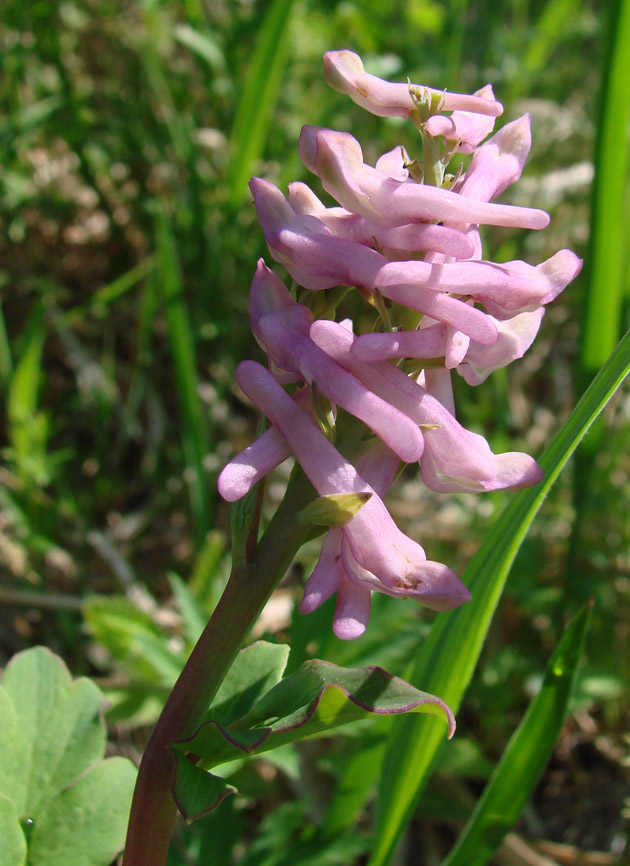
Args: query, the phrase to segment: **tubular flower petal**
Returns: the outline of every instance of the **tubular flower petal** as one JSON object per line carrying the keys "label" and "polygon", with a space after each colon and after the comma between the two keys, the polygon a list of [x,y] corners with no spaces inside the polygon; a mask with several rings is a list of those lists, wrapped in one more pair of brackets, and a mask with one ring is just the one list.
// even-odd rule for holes
{"label": "tubular flower petal", "polygon": [[363,64],[359,56],[350,50],[328,51],[324,56],[324,78],[333,89],[349,96],[353,101],[373,114],[383,117],[392,116],[409,117],[410,113],[416,109],[416,105],[411,96],[411,90],[436,96],[441,100],[440,109],[446,111],[458,109],[480,113],[495,117],[502,113],[503,107],[495,100],[477,95],[473,96],[444,92],[419,85],[410,85],[406,83],[391,83],[365,72]]}
{"label": "tubular flower petal", "polygon": [[580,272],[583,261],[569,250],[562,250],[545,262],[535,267],[521,261],[514,261],[499,265],[490,262],[472,261],[436,264],[416,261],[386,263],[375,278],[375,285],[389,298],[400,300],[391,294],[391,289],[430,289],[440,292],[465,294],[482,303],[493,316],[503,319],[524,311],[533,310],[553,300]]}
{"label": "tubular flower petal", "polygon": [[332,195],[344,208],[359,214],[377,225],[393,226],[421,220],[498,225],[535,229],[542,229],[549,223],[549,216],[542,210],[481,202],[445,189],[397,180],[365,164],[360,144],[350,134],[304,125],[298,143],[298,152],[305,167],[320,177],[325,190]]}
{"label": "tubular flower petal", "polygon": [[[426,131],[433,136],[443,136],[449,141],[457,141],[459,152],[468,154],[472,153],[479,143],[493,131],[494,127],[495,117],[469,111],[456,110],[450,117],[442,115],[435,115],[426,120]],[[490,100],[495,100],[491,85],[487,85],[475,93],[474,97]]]}
{"label": "tubular flower petal", "polygon": [[496,321],[498,337],[493,346],[485,346],[472,342],[462,362],[456,371],[471,385],[480,385],[495,370],[508,365],[514,360],[521,358],[532,344],[538,332],[545,311],[542,307],[534,311],[522,313],[506,321]]}
{"label": "tubular flower petal", "polygon": [[336,237],[370,246],[376,243],[378,247],[413,252],[428,250],[462,259],[468,258],[474,254],[474,244],[465,233],[455,228],[427,223],[410,223],[405,225],[390,227],[376,226],[358,215],[341,208],[327,208],[306,185],[300,182],[289,183],[289,203],[296,214],[314,216]]}
{"label": "tubular flower petal", "polygon": [[506,125],[488,141],[476,150],[470,165],[458,190],[461,195],[480,201],[489,202],[499,195],[510,185],[516,182],[520,177],[531,146],[530,116],[526,114],[516,120]]}

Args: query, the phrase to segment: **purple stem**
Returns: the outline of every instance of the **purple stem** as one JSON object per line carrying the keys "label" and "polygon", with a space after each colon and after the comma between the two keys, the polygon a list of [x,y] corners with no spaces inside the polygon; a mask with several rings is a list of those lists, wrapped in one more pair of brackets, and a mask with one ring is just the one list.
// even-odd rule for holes
{"label": "purple stem", "polygon": [[290,565],[294,555],[307,538],[312,527],[297,523],[298,512],[316,495],[305,477],[301,477],[288,487],[287,493],[259,543],[255,558],[251,563],[241,559],[234,567],[222,597],[169,696],[148,743],[140,766],[133,799],[123,862],[123,866],[165,866],[176,810],[171,791],[174,760],[168,746],[176,740],[193,734],[203,720],[210,704],[241,646],[272,592]]}

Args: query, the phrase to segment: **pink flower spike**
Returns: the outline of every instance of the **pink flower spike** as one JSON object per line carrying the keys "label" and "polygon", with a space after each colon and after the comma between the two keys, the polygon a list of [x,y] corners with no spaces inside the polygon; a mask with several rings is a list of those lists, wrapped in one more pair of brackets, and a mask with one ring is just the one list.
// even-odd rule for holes
{"label": "pink flower spike", "polygon": [[469,385],[478,385],[485,381],[492,372],[522,357],[532,344],[538,332],[545,311],[542,307],[534,311],[522,313],[506,321],[496,321],[498,332],[498,340],[491,346],[482,346],[477,343],[471,342],[463,362],[458,366],[457,371]]}
{"label": "pink flower spike", "polygon": [[298,461],[320,496],[335,493],[368,492],[372,496],[357,514],[343,528],[344,564],[348,547],[362,578],[382,585],[381,591],[412,596],[436,609],[445,610],[455,607],[470,599],[470,593],[447,566],[427,561],[423,549],[397,528],[380,497],[355,469],[311,423],[266,369],[255,362],[246,361],[237,366],[236,377],[243,391],[270,419],[286,439]]}
{"label": "pink flower spike", "polygon": [[325,189],[347,210],[358,213],[377,225],[391,226],[424,220],[438,220],[446,222],[500,225],[534,229],[542,229],[549,223],[549,216],[541,210],[475,201],[457,193],[426,185],[398,181],[364,164],[360,144],[349,134],[304,125],[298,143],[298,153],[305,166],[319,176]]}
{"label": "pink flower spike", "polygon": [[440,110],[447,110],[461,109],[494,116],[500,115],[503,109],[500,103],[480,97],[444,92],[422,86],[388,82],[366,72],[359,56],[350,50],[328,51],[324,56],[324,78],[333,89],[349,96],[354,102],[376,115],[381,117],[394,116],[408,117],[416,107],[410,95],[410,87],[421,93],[425,91],[438,96],[442,99]]}
{"label": "pink flower spike", "polygon": [[[435,115],[429,118],[425,124],[427,132],[433,136],[444,136],[447,140],[459,142],[458,152],[469,154],[473,152],[479,143],[493,131],[495,119],[494,117],[468,111],[456,111],[449,117],[442,115]],[[490,100],[495,100],[491,85],[488,84],[473,95]]]}

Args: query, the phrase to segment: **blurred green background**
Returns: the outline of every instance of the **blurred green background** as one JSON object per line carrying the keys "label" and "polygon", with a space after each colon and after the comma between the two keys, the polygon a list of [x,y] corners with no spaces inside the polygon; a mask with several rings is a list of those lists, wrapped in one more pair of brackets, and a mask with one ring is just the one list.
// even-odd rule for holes
{"label": "blurred green background", "polygon": [[[376,119],[324,85],[320,57],[327,49],[347,47],[359,52],[369,70],[385,77],[471,93],[489,81],[506,108],[501,123],[528,111],[532,114],[533,147],[523,178],[502,200],[548,209],[552,226],[540,234],[493,228],[483,234],[487,259],[540,261],[566,246],[587,258],[584,274],[547,311],[539,339],[525,359],[476,390],[455,382],[460,421],[487,436],[494,449],[541,453],[628,322],[628,257],[622,222],[604,224],[615,200],[628,212],[627,137],[617,135],[605,152],[601,131],[607,118],[628,118],[625,91],[606,102],[607,67],[618,4],[561,0],[484,3],[428,0],[381,2],[106,0],[6,0],[3,5],[0,140],[0,451],[0,663],[25,646],[43,642],[65,657],[74,672],[93,674],[111,695],[109,718],[117,747],[137,757],[152,721],[227,577],[228,513],[215,492],[218,470],[253,437],[257,418],[234,384],[233,369],[244,357],[261,357],[248,328],[247,295],[256,260],[266,250],[246,185],[252,173],[281,184],[308,177],[296,155],[296,139],[304,122],[353,132],[370,161],[399,142],[419,156],[413,128],[397,119]],[[568,619],[587,598],[595,598],[594,619],[572,719],[520,830],[526,835],[584,849],[597,848],[619,863],[628,826],[628,675],[630,667],[630,391],[624,389],[554,490],[519,556],[459,725],[459,741],[433,790],[425,795],[407,841],[422,840],[429,864],[439,859],[521,714]],[[354,826],[331,848],[315,835],[341,766],[366,742],[359,732],[235,769],[248,796],[221,807],[225,814],[181,832],[173,862],[283,864],[289,846],[304,845],[298,864],[358,864],[366,846],[370,802],[358,806]],[[381,664],[402,675],[431,618],[419,609],[379,598],[367,636],[348,646],[330,635],[331,606],[305,619],[293,611],[317,553],[317,544],[305,548],[258,630],[270,639],[295,641],[291,667],[312,654],[343,664]],[[411,467],[389,497],[394,518],[436,558],[461,571],[510,494],[437,496],[422,488]],[[268,485],[268,510],[278,501],[287,476],[280,470]],[[263,831],[247,856],[242,846],[260,820]]]}

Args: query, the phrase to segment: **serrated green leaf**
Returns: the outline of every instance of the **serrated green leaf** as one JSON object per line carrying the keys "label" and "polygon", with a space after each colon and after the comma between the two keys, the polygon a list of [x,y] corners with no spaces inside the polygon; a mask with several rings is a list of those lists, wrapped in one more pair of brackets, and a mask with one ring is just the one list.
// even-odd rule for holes
{"label": "serrated green leaf", "polygon": [[442,866],[484,866],[497,849],[506,834],[516,822],[541,774],[552,752],[567,712],[567,706],[573,690],[577,668],[581,658],[591,615],[591,606],[586,606],[575,618],[558,645],[547,666],[540,692],[532,701],[524,717],[508,744],[469,820]]}
{"label": "serrated green leaf", "polygon": [[[516,554],[547,493],[586,432],[630,370],[630,331],[621,341],[539,461],[546,477],[535,487],[521,491],[513,497],[473,558],[463,577],[472,592],[472,601],[458,610],[440,614],[435,621],[418,657],[411,679],[436,692],[457,712],[474,671],[494,612]],[[412,728],[404,718],[392,724],[389,748],[383,764],[377,807],[377,828],[369,866],[383,866],[388,863],[400,835],[432,771],[437,752],[443,741],[442,731],[423,718]]]}

